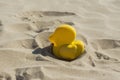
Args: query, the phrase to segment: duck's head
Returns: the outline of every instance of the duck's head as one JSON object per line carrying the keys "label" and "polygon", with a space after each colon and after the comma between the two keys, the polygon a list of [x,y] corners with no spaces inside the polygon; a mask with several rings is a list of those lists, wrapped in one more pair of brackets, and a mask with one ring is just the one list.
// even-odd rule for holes
{"label": "duck's head", "polygon": [[74,41],[76,36],[76,32],[74,28],[71,26],[66,24],[62,24],[64,25],[61,25],[57,28],[53,34],[51,34],[49,38],[50,42],[54,44],[54,46],[57,46],[65,44],[69,44]]}

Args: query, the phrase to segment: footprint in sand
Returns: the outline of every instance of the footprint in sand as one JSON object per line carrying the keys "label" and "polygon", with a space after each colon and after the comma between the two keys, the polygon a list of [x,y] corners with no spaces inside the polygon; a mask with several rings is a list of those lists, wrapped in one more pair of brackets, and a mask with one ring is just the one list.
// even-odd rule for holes
{"label": "footprint in sand", "polygon": [[29,67],[31,68],[28,67],[26,68],[18,68],[15,70],[16,74],[15,73],[16,79],[17,80],[26,80],[37,79],[42,80],[44,77],[44,73],[42,71],[41,67]]}
{"label": "footprint in sand", "polygon": [[[31,31],[38,33],[45,31],[53,30],[55,27],[61,24],[65,24],[74,25],[74,22],[68,21],[63,21],[58,19],[52,20],[47,21],[47,19],[43,20],[39,19],[41,18],[37,19],[39,17],[35,18],[33,17],[35,16],[37,15],[33,13],[32,16],[32,17],[30,17],[26,15],[27,18],[31,18],[31,20],[27,20],[27,22],[23,20],[21,20],[25,22],[23,23],[21,23],[13,24],[7,27],[6,29],[9,31],[22,33],[25,32],[23,33]],[[53,19],[51,18],[47,17],[50,19]],[[22,16],[23,18],[23,15]]]}
{"label": "footprint in sand", "polygon": [[[96,39],[98,40],[93,40],[91,43],[94,49],[98,50],[98,48],[100,48],[104,50],[107,49],[112,49],[120,47],[120,40],[116,40],[108,39]],[[98,45],[99,45],[99,46],[98,47]]]}
{"label": "footprint in sand", "polygon": [[41,11],[40,13],[45,16],[68,16],[77,15],[75,13],[71,12],[64,12],[52,11]]}
{"label": "footprint in sand", "polygon": [[[120,40],[104,39],[95,39],[97,40],[92,40],[91,44],[93,48],[94,50],[95,48],[95,53],[96,57],[100,60],[107,60],[118,61],[118,59],[114,57],[109,55],[108,57],[109,52],[108,54],[107,51],[112,50],[119,48],[120,48]],[[102,52],[100,52],[101,49]],[[99,50],[99,51],[98,52],[98,50]],[[111,53],[111,55],[112,55],[112,54]]]}
{"label": "footprint in sand", "polygon": [[55,25],[56,26],[57,25],[66,23],[67,24],[74,25],[74,23],[70,21],[66,21],[60,20],[60,16],[63,17],[70,16],[74,16],[77,14],[70,12],[64,12],[50,11],[33,11],[29,12],[26,12],[16,15],[16,17],[21,19],[22,21],[27,22],[33,25],[33,29],[37,29],[39,31],[41,30],[38,28],[47,27],[52,28],[50,27]]}
{"label": "footprint in sand", "polygon": [[38,33],[41,32],[46,31],[52,29],[53,29],[57,26],[61,24],[67,24],[74,25],[74,23],[72,22],[67,22],[59,20],[52,20],[50,21],[33,21],[35,22],[31,23],[32,27],[33,30]]}
{"label": "footprint in sand", "polygon": [[23,40],[16,40],[9,42],[5,43],[2,45],[0,45],[0,48],[14,48],[27,49],[35,49],[37,46],[38,48],[38,46],[34,39],[27,39]]}
{"label": "footprint in sand", "polygon": [[10,25],[6,28],[4,28],[8,31],[9,31],[21,33],[27,32],[32,30],[30,25],[27,23],[17,23],[15,24]]}
{"label": "footprint in sand", "polygon": [[0,75],[0,80],[12,80],[11,76],[8,74],[4,72],[1,72]]}
{"label": "footprint in sand", "polygon": [[115,58],[113,58],[103,53],[99,52],[96,51],[95,53],[98,59],[108,60],[117,61],[119,60]]}
{"label": "footprint in sand", "polygon": [[28,12],[20,13],[19,16],[21,19],[27,21],[25,20],[30,21],[30,17],[38,17],[36,18],[48,16],[50,17],[54,17],[65,16],[75,16],[76,14],[72,12],[66,12],[52,11],[30,11]]}

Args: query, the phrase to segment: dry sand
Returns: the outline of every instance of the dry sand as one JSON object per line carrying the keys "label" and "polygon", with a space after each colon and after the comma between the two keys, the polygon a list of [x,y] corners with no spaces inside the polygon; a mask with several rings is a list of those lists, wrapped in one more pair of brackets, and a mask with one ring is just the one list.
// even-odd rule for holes
{"label": "dry sand", "polygon": [[[120,0],[0,0],[0,80],[120,80]],[[51,48],[50,44],[48,40],[48,36],[53,32],[58,25],[66,23],[74,26],[77,31],[77,39],[83,40],[86,46],[86,53],[77,59],[70,62],[62,60],[57,59],[52,55],[50,50]]]}

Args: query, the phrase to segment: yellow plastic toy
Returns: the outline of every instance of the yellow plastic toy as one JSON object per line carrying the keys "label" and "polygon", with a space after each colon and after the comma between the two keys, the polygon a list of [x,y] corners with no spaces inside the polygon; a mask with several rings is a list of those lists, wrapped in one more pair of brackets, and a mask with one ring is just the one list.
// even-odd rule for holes
{"label": "yellow plastic toy", "polygon": [[65,24],[64,25],[60,25],[55,31],[54,33],[50,35],[49,39],[52,44],[53,42],[53,54],[57,57],[61,59],[70,60],[72,60],[80,56],[84,51],[84,43],[83,42],[79,40],[75,40],[76,36],[76,32],[74,28],[72,26]]}

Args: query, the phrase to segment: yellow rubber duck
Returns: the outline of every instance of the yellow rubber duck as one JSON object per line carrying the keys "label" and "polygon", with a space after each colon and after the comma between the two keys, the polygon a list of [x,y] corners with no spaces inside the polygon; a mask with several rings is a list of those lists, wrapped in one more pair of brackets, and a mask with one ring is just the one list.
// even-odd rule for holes
{"label": "yellow rubber duck", "polygon": [[84,43],[83,42],[79,40],[75,40],[76,36],[76,32],[74,28],[71,26],[66,24],[62,24],[64,25],[61,25],[56,29],[54,33],[50,35],[49,40],[52,44],[53,42],[53,54],[57,57],[61,59],[69,60],[73,60],[74,59],[81,55],[84,51]]}

